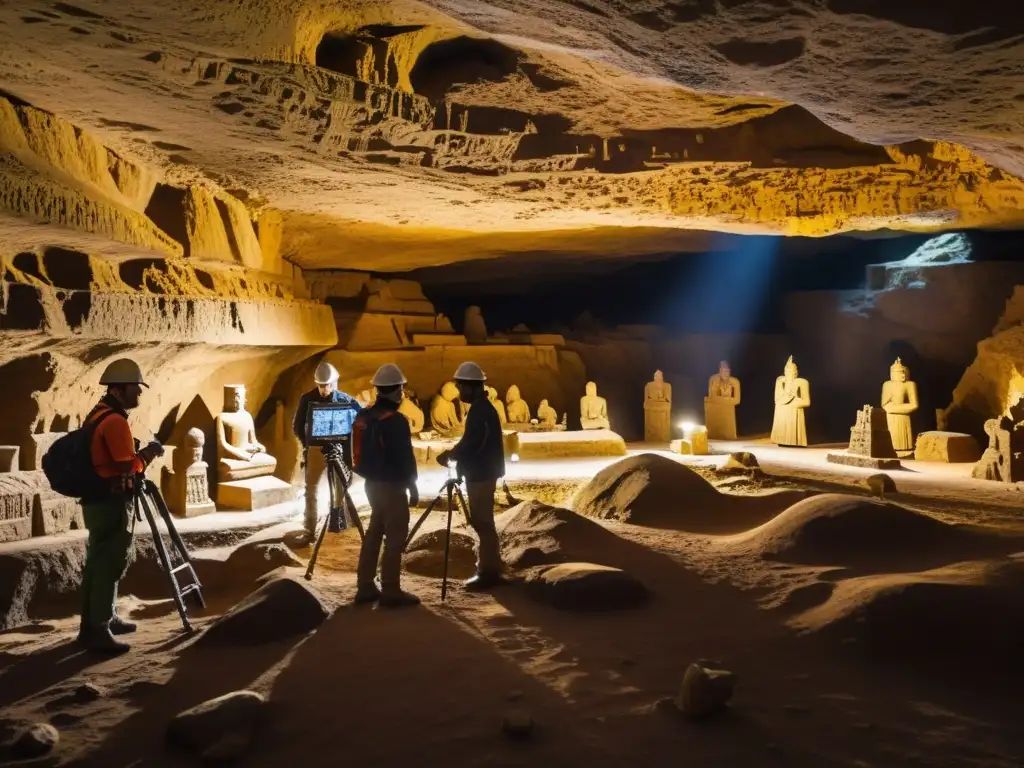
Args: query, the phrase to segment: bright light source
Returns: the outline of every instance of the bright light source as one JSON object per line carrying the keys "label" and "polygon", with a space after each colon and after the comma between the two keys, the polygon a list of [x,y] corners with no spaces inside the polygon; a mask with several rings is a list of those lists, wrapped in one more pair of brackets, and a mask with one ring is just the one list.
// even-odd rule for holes
{"label": "bright light source", "polygon": [[519,457],[518,453],[512,453],[510,456],[510,461],[514,463],[519,461],[520,457]]}
{"label": "bright light source", "polygon": [[688,434],[694,430],[696,425],[692,422],[687,421],[682,423],[680,425],[684,432]]}

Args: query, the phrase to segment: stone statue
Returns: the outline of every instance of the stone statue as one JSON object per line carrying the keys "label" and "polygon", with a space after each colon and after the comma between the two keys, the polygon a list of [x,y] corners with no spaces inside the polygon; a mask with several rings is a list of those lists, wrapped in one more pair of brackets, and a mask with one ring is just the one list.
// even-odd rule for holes
{"label": "stone statue", "polygon": [[399,406],[398,411],[405,416],[409,424],[411,434],[416,435],[423,431],[425,419],[424,413],[416,403],[413,393],[407,391]]}
{"label": "stone statue", "polygon": [[442,387],[440,393],[434,397],[430,409],[430,418],[433,429],[444,437],[456,436],[462,433],[463,425],[459,418],[455,403],[458,398],[458,390],[453,381],[447,381]]}
{"label": "stone statue", "polygon": [[517,424],[522,424],[529,423],[531,419],[530,409],[528,405],[521,397],[519,389],[516,385],[511,385],[507,391],[506,396],[506,403],[508,423]]}
{"label": "stone statue", "polygon": [[607,404],[605,398],[597,396],[597,384],[589,381],[586,385],[586,394],[580,399],[580,417],[582,429],[611,429],[607,413]]}
{"label": "stone statue", "polygon": [[791,355],[785,366],[784,375],[777,378],[775,388],[775,411],[771,439],[775,444],[783,446],[808,446],[804,410],[811,405],[808,380],[798,377],[798,369]]}
{"label": "stone statue", "polygon": [[217,417],[216,424],[218,439],[218,478],[222,481],[241,480],[273,474],[276,467],[276,459],[268,454],[265,447],[256,438],[253,416],[245,408],[245,399],[246,391],[244,385],[225,385],[224,390],[224,411]]}
{"label": "stone statue", "polygon": [[909,380],[909,371],[898,358],[890,369],[890,380],[885,382],[882,388],[881,405],[885,412],[894,449],[899,456],[904,457],[911,455],[914,449],[914,437],[910,414],[918,409],[919,404],[916,384]]}
{"label": "stone statue", "polygon": [[1019,392],[1010,392],[1009,397],[1010,404],[1000,417],[986,420],[984,428],[989,437],[989,445],[972,471],[972,477],[1008,483],[1016,483],[1024,481],[1024,400]]}
{"label": "stone statue", "polygon": [[723,360],[720,364],[718,373],[709,379],[708,394],[705,398],[705,420],[709,438],[723,440],[737,440],[737,431],[735,410],[741,399],[741,389],[739,380],[732,376],[728,362]]}
{"label": "stone statue", "polygon": [[507,422],[507,418],[504,405],[498,398],[498,393],[495,387],[485,386],[488,399],[497,412],[500,423],[504,426]]}
{"label": "stone statue", "polygon": [[208,465],[203,459],[205,436],[203,432],[197,428],[190,428],[184,438],[184,444],[179,451],[175,449],[171,467],[163,466],[162,471],[167,505],[175,514],[186,517],[196,516],[216,511],[216,507],[209,494]]}
{"label": "stone statue", "polygon": [[471,306],[466,309],[464,316],[463,334],[468,342],[472,344],[484,344],[487,340],[487,329],[479,306]]}
{"label": "stone statue", "polygon": [[659,370],[654,373],[653,380],[645,385],[644,413],[645,419],[645,442],[669,442],[671,438],[671,412],[672,390],[671,385],[663,381],[663,373]]}
{"label": "stone statue", "polygon": [[542,399],[538,407],[537,416],[540,424],[546,427],[553,427],[557,425],[558,421],[557,413],[549,404],[547,399]]}

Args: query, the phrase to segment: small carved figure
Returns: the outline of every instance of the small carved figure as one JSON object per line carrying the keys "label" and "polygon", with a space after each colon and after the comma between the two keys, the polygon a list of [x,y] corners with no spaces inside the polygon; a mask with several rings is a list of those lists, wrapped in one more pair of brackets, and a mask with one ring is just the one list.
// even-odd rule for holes
{"label": "small carved figure", "polygon": [[239,480],[273,474],[276,467],[276,459],[268,454],[265,447],[256,438],[253,416],[245,408],[246,388],[242,385],[225,385],[224,390],[224,411],[217,417],[216,424],[218,439],[218,478],[222,481]]}
{"label": "small carved figure", "polygon": [[610,425],[607,412],[607,403],[604,397],[597,396],[597,384],[591,381],[586,384],[586,394],[580,399],[580,417],[582,429],[610,429]]}
{"label": "small carved figure", "polygon": [[909,371],[898,357],[890,370],[890,380],[883,384],[881,399],[881,404],[886,413],[888,427],[895,452],[901,457],[911,455],[914,449],[914,436],[911,421],[911,414],[915,412],[919,406],[916,384],[909,380]]}
{"label": "small carved figure", "polygon": [[804,410],[811,405],[808,380],[798,377],[798,369],[791,355],[784,368],[784,375],[777,378],[775,388],[775,411],[771,437],[772,442],[781,446],[795,446],[806,447],[808,443]]}
{"label": "small carved figure", "polygon": [[645,419],[645,442],[669,442],[671,438],[671,412],[672,390],[671,385],[664,381],[662,372],[658,370],[654,374],[653,380],[645,385],[644,413]]}
{"label": "small carved figure", "polygon": [[558,421],[557,413],[549,404],[547,399],[542,399],[538,407],[537,417],[540,424],[547,427],[553,427],[557,425]]}
{"label": "small carved figure", "polygon": [[531,418],[530,410],[528,405],[521,397],[519,389],[516,385],[511,385],[507,391],[506,396],[506,403],[508,423],[517,424],[525,424],[530,422]]}
{"label": "small carved figure", "polygon": [[741,388],[739,380],[732,376],[728,361],[720,361],[719,371],[709,379],[708,394],[705,398],[705,420],[709,438],[723,440],[733,440],[737,439],[736,409],[741,399]]}

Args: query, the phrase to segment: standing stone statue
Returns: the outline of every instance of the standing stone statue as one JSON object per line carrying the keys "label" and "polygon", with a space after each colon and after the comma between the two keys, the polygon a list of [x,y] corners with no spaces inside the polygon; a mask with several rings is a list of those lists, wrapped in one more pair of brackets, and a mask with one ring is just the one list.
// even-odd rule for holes
{"label": "standing stone statue", "polygon": [[463,431],[463,427],[457,413],[455,402],[458,398],[458,391],[453,381],[447,381],[442,387],[440,393],[434,397],[430,409],[430,416],[432,428],[442,436],[449,437],[460,435]]}
{"label": "standing stone statue", "polygon": [[273,474],[276,467],[276,459],[268,454],[265,447],[257,441],[253,417],[245,408],[246,388],[242,385],[225,385],[224,390],[224,411],[217,417],[216,424],[218,439],[218,478],[222,481],[243,480]]}
{"label": "standing stone statue", "polygon": [[468,342],[472,344],[484,344],[487,340],[487,329],[479,306],[471,306],[466,309],[464,316],[463,334]]}
{"label": "standing stone statue", "polygon": [[540,424],[546,427],[553,427],[557,425],[558,421],[557,413],[549,404],[547,399],[542,399],[538,407],[537,416]]}
{"label": "standing stone statue", "polygon": [[500,424],[504,426],[508,422],[504,405],[498,398],[498,393],[495,387],[486,386],[485,388],[488,399],[497,412]]}
{"label": "standing stone statue", "polygon": [[890,369],[890,380],[885,382],[882,387],[881,404],[886,414],[887,422],[894,449],[901,458],[911,455],[914,450],[914,436],[910,415],[918,409],[919,403],[916,384],[909,380],[909,371],[898,357]]}
{"label": "standing stone statue", "polygon": [[524,424],[530,422],[531,416],[528,404],[522,399],[517,385],[511,385],[507,391],[506,396],[506,405],[508,422],[514,424]]}
{"label": "standing stone statue", "polygon": [[607,403],[605,398],[597,396],[597,384],[591,381],[586,384],[586,394],[580,399],[580,416],[581,426],[583,430],[596,429],[610,429],[610,425],[607,412]]}
{"label": "standing stone statue", "polygon": [[739,380],[732,376],[728,362],[723,360],[719,366],[719,371],[709,379],[708,394],[705,398],[705,421],[709,439],[732,440],[737,439],[736,415],[735,411],[741,400],[741,389]]}
{"label": "standing stone statue", "polygon": [[645,387],[644,412],[645,420],[645,442],[669,442],[671,438],[671,410],[672,392],[671,385],[664,381],[662,371],[658,370],[654,374],[652,381],[647,383]]}
{"label": "standing stone statue", "polygon": [[171,467],[163,467],[163,473],[167,504],[170,510],[179,516],[192,517],[216,511],[216,507],[209,494],[208,464],[203,460],[205,434],[197,428],[190,428],[185,436],[182,450],[175,450]]}
{"label": "standing stone statue", "polygon": [[782,446],[808,446],[804,410],[810,406],[809,384],[807,380],[798,377],[798,369],[791,355],[785,366],[784,375],[777,378],[775,389],[775,411],[771,439],[776,444]]}

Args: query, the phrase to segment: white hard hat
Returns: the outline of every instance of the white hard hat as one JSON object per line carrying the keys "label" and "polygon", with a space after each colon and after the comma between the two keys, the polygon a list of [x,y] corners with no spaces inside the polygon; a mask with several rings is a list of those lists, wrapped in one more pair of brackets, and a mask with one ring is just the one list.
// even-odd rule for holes
{"label": "white hard hat", "polygon": [[394,364],[389,363],[381,366],[374,375],[370,383],[376,387],[386,387],[406,384],[407,380],[398,366]]}
{"label": "white hard hat", "polygon": [[336,368],[325,359],[318,366],[315,372],[314,379],[317,385],[335,384],[338,380],[339,374]]}
{"label": "white hard hat", "polygon": [[457,381],[486,381],[486,376],[478,364],[468,361],[461,364],[457,369],[453,377]]}
{"label": "white hard hat", "polygon": [[148,387],[144,381],[142,371],[136,362],[128,358],[122,358],[113,361],[107,366],[100,378],[100,384],[106,385],[121,384],[137,384]]}

